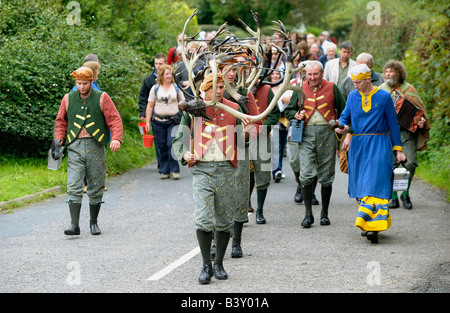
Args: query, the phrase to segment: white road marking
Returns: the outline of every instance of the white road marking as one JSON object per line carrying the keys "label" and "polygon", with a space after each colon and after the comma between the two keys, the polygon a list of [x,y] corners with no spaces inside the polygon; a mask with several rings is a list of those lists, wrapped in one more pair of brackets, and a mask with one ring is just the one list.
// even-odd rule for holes
{"label": "white road marking", "polygon": [[188,253],[184,255],[160,271],[151,276],[146,280],[150,281],[156,281],[168,274],[175,269],[188,261],[200,252],[200,248],[196,247]]}

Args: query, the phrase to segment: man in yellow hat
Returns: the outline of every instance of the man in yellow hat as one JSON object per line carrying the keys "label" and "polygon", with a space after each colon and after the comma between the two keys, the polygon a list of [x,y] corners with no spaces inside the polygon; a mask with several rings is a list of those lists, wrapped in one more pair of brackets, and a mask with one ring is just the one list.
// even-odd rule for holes
{"label": "man in yellow hat", "polygon": [[343,149],[349,149],[348,158],[348,169],[349,181],[348,188],[349,196],[357,199],[359,209],[355,224],[372,243],[378,243],[378,232],[387,230],[391,225],[391,218],[388,205],[393,186],[393,151],[395,151],[397,158],[400,162],[406,159],[404,154],[394,105],[389,93],[372,85],[371,80],[371,72],[367,64],[360,64],[351,69],[351,76],[355,89],[349,94],[346,106],[338,121],[345,128],[341,129],[337,128],[336,132],[343,134],[349,130],[348,124],[352,126],[353,135],[350,146],[343,145]]}
{"label": "man in yellow hat", "polygon": [[[105,148],[109,144],[110,149],[114,152],[119,151],[122,141],[123,127],[121,118],[113,102],[107,93],[92,89],[93,71],[87,67],[82,67],[71,73],[71,77],[75,79],[77,90],[70,92],[63,97],[55,122],[54,133],[54,140],[52,144],[52,156],[55,160],[59,159],[59,146],[66,145],[68,152],[68,180],[67,189],[69,209],[71,217],[71,226],[63,232],[67,235],[80,235],[79,220],[83,194],[83,180],[86,175],[88,183],[87,194],[89,198],[90,216],[90,230],[92,235],[97,235],[101,233],[97,223],[97,219],[102,201],[106,174],[106,157]],[[111,140],[110,131],[113,135]]]}
{"label": "man in yellow hat", "polygon": [[[202,117],[191,118],[188,113],[184,113],[176,136],[173,142],[174,151],[182,165],[187,165],[192,169],[193,184],[194,223],[203,261],[203,266],[199,278],[200,284],[209,284],[213,275],[220,280],[228,279],[228,275],[223,266],[223,259],[229,239],[236,208],[235,194],[240,191],[236,185],[236,173],[238,166],[238,143],[242,141],[242,130],[245,131],[253,125],[250,119],[245,118],[241,121],[223,109],[210,106],[206,108],[206,113],[213,121],[209,121]],[[216,100],[236,110],[241,111],[238,104],[225,99],[223,95],[225,89],[223,76],[218,73],[216,81],[216,89],[214,89],[213,74],[209,74],[202,83],[201,89],[204,93],[204,100],[212,101],[215,93]],[[214,261],[214,271],[212,265],[210,253],[213,236],[216,244],[216,253]],[[244,128],[240,131],[236,131],[241,123]],[[189,143],[192,135],[194,141]]]}

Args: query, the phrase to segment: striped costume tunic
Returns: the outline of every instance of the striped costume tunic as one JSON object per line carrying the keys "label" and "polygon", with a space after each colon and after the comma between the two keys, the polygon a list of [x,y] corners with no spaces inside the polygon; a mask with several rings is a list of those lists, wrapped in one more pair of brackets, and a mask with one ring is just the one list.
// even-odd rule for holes
{"label": "striped costume tunic", "polygon": [[389,93],[376,87],[367,96],[355,90],[349,94],[346,106],[339,119],[341,125],[352,125],[354,134],[350,144],[348,156],[348,167],[349,181],[348,192],[350,197],[357,199],[359,210],[355,226],[368,231],[383,231],[390,227],[391,222],[388,204],[392,191],[393,179],[393,161],[392,150],[402,151],[402,145],[395,108]]}

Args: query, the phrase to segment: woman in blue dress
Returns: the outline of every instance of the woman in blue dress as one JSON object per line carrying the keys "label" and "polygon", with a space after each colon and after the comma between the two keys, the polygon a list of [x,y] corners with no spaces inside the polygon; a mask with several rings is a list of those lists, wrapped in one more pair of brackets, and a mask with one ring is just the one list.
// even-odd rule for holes
{"label": "woman in blue dress", "polygon": [[[372,243],[378,242],[378,232],[386,230],[391,226],[391,219],[388,204],[392,191],[393,179],[393,157],[392,150],[396,151],[398,160],[403,162],[406,158],[402,150],[402,143],[395,108],[390,94],[372,85],[370,77],[370,69],[364,64],[360,64],[352,69],[350,74],[356,90],[350,93],[345,108],[338,121],[340,125],[344,125],[344,129],[336,129],[337,132],[342,134],[349,130],[349,125],[351,125],[353,133],[348,155],[348,166],[349,182],[348,191],[350,197],[356,198],[359,208],[355,226],[359,227]],[[343,145],[343,149],[349,148]]]}

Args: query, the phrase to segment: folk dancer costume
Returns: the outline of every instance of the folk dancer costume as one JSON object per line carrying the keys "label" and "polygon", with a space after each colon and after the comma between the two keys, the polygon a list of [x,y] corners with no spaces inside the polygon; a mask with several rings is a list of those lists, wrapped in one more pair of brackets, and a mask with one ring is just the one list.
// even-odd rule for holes
{"label": "folk dancer costume", "polygon": [[[258,137],[252,139],[249,145],[249,152],[253,170],[250,174],[251,176],[250,196],[253,189],[253,184],[256,188],[257,196],[256,223],[259,224],[265,224],[266,220],[263,214],[263,209],[268,190],[271,180],[272,167],[271,152],[271,137],[270,133],[272,129],[278,122],[280,118],[280,111],[277,104],[265,119],[262,120],[262,126],[258,124]],[[265,111],[274,97],[273,91],[271,89],[270,85],[263,85],[258,86],[254,95],[258,111],[261,113]]]}
{"label": "folk dancer costume", "polygon": [[[55,122],[54,133],[54,141],[59,140],[66,145],[68,153],[68,182],[67,187],[68,201],[71,218],[71,227],[65,231],[66,235],[80,235],[79,220],[83,194],[84,176],[88,182],[87,194],[89,198],[90,216],[90,228],[92,234],[101,234],[97,224],[97,219],[102,201],[105,184],[106,168],[106,155],[105,148],[110,140],[115,140],[122,142],[123,131],[122,120],[110,96],[105,92],[98,91],[92,88],[88,97],[84,99],[80,97],[79,90],[73,91],[63,97]],[[70,75],[76,80],[92,80],[92,70],[86,67],[81,67]],[[110,130],[113,134],[111,139]]]}
{"label": "folk dancer costume", "polygon": [[[248,222],[248,210],[250,195],[250,162],[248,154],[248,146],[246,143],[244,147],[239,147],[239,153],[245,153],[245,155],[239,155],[238,160],[238,167],[236,171],[236,186],[239,190],[236,194],[236,209],[233,227],[233,234],[231,254],[231,258],[239,258],[243,256],[241,245],[243,225],[244,223]],[[223,97],[227,100],[235,102],[239,105],[240,110],[246,114],[253,115],[258,115],[255,98],[251,92],[244,88],[240,88],[239,90],[235,89],[236,92],[241,95],[243,99],[248,98],[244,106],[243,102],[238,99],[234,99],[226,90]],[[234,57],[227,60],[223,63],[219,65],[219,70],[223,72],[225,67],[240,62]],[[210,256],[215,257],[215,245],[213,245]]]}
{"label": "folk dancer costume", "polygon": [[[391,217],[388,206],[388,200],[391,196],[393,185],[393,164],[392,151],[402,151],[402,145],[395,108],[389,93],[375,86],[369,94],[363,94],[356,90],[352,91],[349,95],[346,106],[339,119],[339,125],[352,125],[353,134],[348,153],[348,174],[349,178],[348,193],[351,198],[356,198],[359,208],[356,220],[355,226],[366,232],[379,232],[387,230],[391,225]],[[360,64],[351,70],[352,80],[362,80],[370,78],[370,71],[365,64]],[[378,242],[371,239],[373,243]]]}
{"label": "folk dancer costume", "polygon": [[[409,175],[407,190],[403,191],[401,197],[405,208],[412,209],[412,204],[409,197],[409,192],[412,180],[416,169],[418,165],[417,160],[417,151],[424,151],[428,149],[427,142],[429,139],[429,131],[431,127],[429,119],[426,113],[426,108],[416,89],[410,84],[406,82],[402,84],[391,88],[384,82],[380,87],[380,89],[388,91],[394,101],[398,95],[399,95],[405,98],[421,110],[425,112],[424,116],[426,120],[423,128],[416,127],[418,128],[414,133],[406,129],[399,124],[401,137],[403,146],[403,151],[407,158],[405,167],[410,173],[410,177]],[[389,205],[390,208],[399,208],[397,192],[393,192],[391,196],[391,203]],[[394,166],[398,166],[397,160],[394,154]]]}
{"label": "folk dancer costume", "polygon": [[[210,122],[201,117],[195,117],[191,120],[190,115],[184,112],[176,137],[173,142],[174,151],[182,165],[186,165],[185,154],[190,148],[194,155],[195,164],[190,166],[193,180],[194,225],[203,260],[203,268],[198,281],[203,284],[209,283],[212,276],[212,271],[210,251],[214,232],[214,239],[217,247],[214,262],[214,276],[218,279],[227,279],[228,275],[223,268],[223,260],[236,212],[236,195],[239,191],[236,181],[236,172],[238,168],[238,159],[236,125],[240,125],[240,121],[224,110],[208,106],[205,113],[214,120]],[[201,87],[202,92],[212,88],[213,82],[213,77],[210,73],[205,79]],[[236,110],[240,110],[238,104],[222,98],[220,102]],[[192,148],[189,143],[192,131],[194,135]],[[216,82],[223,82],[223,76],[219,74]]]}
{"label": "folk dancer costume", "polygon": [[[332,185],[335,175],[335,161],[337,144],[337,140],[334,131],[329,127],[328,122],[340,115],[345,105],[345,101],[337,85],[322,78],[321,84],[317,87],[312,88],[306,80],[301,87],[305,95],[305,101],[303,105],[303,109],[305,113],[304,119],[305,123],[302,140],[298,148],[300,167],[299,165],[301,189],[305,205],[305,217],[301,225],[305,228],[309,228],[314,223],[314,219],[312,209],[312,201],[314,193],[315,182],[316,176],[321,186],[322,209],[320,225],[330,225],[330,221],[328,215],[328,209],[332,191]],[[297,93],[294,92],[288,105],[285,110],[286,116],[289,120],[293,119],[299,109]]]}
{"label": "folk dancer costume", "polygon": [[[299,161],[300,153],[300,143],[288,141],[287,145],[289,149],[289,163],[294,175],[295,180],[297,184],[297,188],[294,197],[294,202],[299,203],[299,204],[303,202],[303,196],[301,191],[300,172],[300,159]],[[312,205],[318,205],[319,203],[314,192],[316,188],[318,179],[316,174],[313,181],[313,196],[311,201]],[[302,86],[302,80],[301,82],[302,77],[297,77],[290,81],[291,85],[298,86]],[[285,116],[286,123],[286,127],[289,128],[289,121]],[[298,93],[297,96],[297,105],[299,105]]]}

